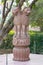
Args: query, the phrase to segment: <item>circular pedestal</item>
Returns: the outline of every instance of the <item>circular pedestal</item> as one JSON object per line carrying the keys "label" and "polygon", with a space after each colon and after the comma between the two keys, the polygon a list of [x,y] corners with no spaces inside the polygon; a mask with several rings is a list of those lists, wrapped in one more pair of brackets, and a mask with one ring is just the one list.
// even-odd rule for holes
{"label": "circular pedestal", "polygon": [[28,48],[22,47],[15,47],[13,50],[14,61],[15,60],[21,61],[25,61],[29,60],[30,49],[27,47]]}

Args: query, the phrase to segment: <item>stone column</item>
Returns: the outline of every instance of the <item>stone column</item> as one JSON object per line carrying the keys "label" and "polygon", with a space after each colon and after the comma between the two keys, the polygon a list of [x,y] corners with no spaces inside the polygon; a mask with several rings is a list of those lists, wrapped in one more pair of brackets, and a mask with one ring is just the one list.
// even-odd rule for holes
{"label": "stone column", "polygon": [[30,59],[29,57],[30,51],[29,47],[30,43],[30,39],[27,33],[27,28],[29,24],[29,19],[27,14],[31,13],[30,12],[30,9],[29,8],[25,8],[23,11],[19,11],[19,8],[16,8],[13,12],[14,16],[15,14],[14,21],[14,25],[16,29],[16,33],[13,37],[13,46],[14,44],[13,53],[13,59],[19,61],[26,61]]}

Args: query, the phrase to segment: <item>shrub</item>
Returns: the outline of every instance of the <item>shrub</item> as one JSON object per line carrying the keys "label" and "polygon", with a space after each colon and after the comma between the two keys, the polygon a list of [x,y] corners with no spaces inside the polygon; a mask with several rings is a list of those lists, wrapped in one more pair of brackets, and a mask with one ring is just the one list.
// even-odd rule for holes
{"label": "shrub", "polygon": [[7,36],[3,41],[2,46],[1,44],[0,49],[12,49],[13,47],[12,42],[13,36],[15,32],[14,31],[10,31]]}
{"label": "shrub", "polygon": [[[39,53],[37,54],[42,53],[43,55],[43,32],[35,32],[37,31],[33,32],[35,31],[31,31],[27,33],[30,35],[30,52],[33,53]],[[4,39],[2,45],[1,44],[0,49],[12,49],[13,47],[12,42],[13,36],[15,32],[11,31],[10,31],[6,38]]]}
{"label": "shrub", "polygon": [[31,31],[29,32],[30,36],[30,49],[32,53],[39,53],[37,54],[42,53],[43,53],[43,32],[35,32],[37,31],[33,32],[35,31]]}

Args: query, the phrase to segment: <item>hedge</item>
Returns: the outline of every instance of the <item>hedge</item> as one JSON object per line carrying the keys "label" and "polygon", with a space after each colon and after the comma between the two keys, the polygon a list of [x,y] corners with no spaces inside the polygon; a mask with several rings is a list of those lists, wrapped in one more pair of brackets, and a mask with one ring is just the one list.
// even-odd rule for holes
{"label": "hedge", "polygon": [[[30,52],[32,53],[43,54],[43,32],[38,32],[34,31],[36,32],[32,31],[29,31],[28,33],[30,36]],[[2,45],[0,45],[0,49],[13,49],[12,41],[13,37],[13,36],[15,32],[11,31],[10,31],[6,38],[4,39]]]}
{"label": "hedge", "polygon": [[39,53],[43,54],[43,32],[35,32],[37,31],[33,32],[35,31],[31,31],[29,32],[30,36],[30,49],[31,53],[34,53],[41,54]]}

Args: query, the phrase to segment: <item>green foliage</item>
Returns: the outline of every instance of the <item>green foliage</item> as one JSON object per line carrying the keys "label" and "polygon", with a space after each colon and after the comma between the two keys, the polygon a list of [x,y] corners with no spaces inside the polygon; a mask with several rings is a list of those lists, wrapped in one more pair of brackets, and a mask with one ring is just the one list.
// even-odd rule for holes
{"label": "green foliage", "polygon": [[13,37],[14,32],[12,31],[11,30],[5,39],[4,38],[2,45],[0,46],[0,50],[1,48],[4,49],[12,49],[13,47],[12,43]]}
{"label": "green foliage", "polygon": [[1,1],[4,2],[4,0]]}
{"label": "green foliage", "polygon": [[16,3],[19,3],[20,0],[16,0]]}
{"label": "green foliage", "polygon": [[[43,32],[37,32],[31,31],[27,33],[31,34],[30,35],[30,52],[33,53],[40,53],[38,54],[42,53],[43,55]],[[14,33],[12,30],[3,41],[2,46],[1,44],[0,49],[12,49],[13,47],[12,41]]]}
{"label": "green foliage", "polygon": [[[5,0],[2,0],[3,3]],[[9,1],[11,0],[7,0]]]}
{"label": "green foliage", "polygon": [[[43,32],[34,32],[30,31],[30,48],[32,53],[43,53]],[[35,49],[35,50],[34,51],[34,49]]]}
{"label": "green foliage", "polygon": [[35,5],[36,5],[32,10],[31,14],[30,15],[30,21],[32,22],[30,22],[32,26],[38,26],[43,27],[43,0],[38,0]]}

